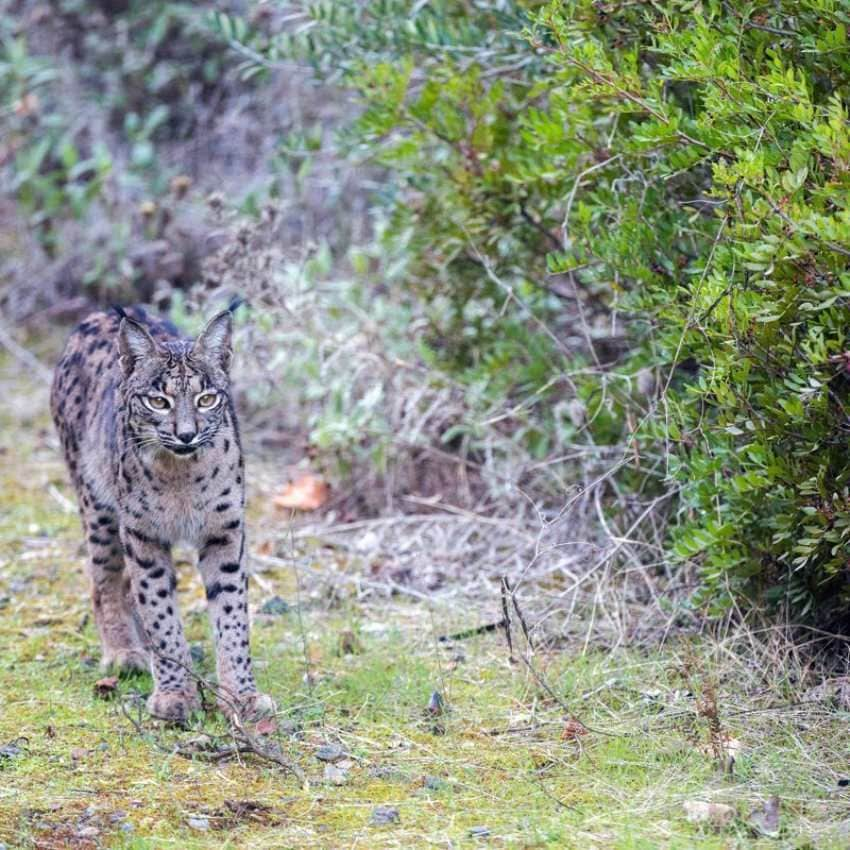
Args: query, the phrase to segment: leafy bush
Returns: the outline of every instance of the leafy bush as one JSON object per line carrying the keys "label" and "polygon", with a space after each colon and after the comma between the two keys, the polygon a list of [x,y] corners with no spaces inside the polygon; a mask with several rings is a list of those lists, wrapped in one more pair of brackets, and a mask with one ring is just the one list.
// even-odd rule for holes
{"label": "leafy bush", "polygon": [[384,247],[403,264],[405,291],[427,309],[426,356],[468,384],[512,397],[526,412],[528,444],[545,457],[557,428],[571,428],[579,441],[625,445],[628,459],[619,478],[638,492],[675,492],[678,509],[668,548],[678,559],[700,563],[704,582],[703,599],[717,612],[742,593],[785,604],[800,616],[849,599],[850,467],[846,458],[846,321],[850,292],[850,215],[847,204],[850,179],[848,9],[836,0],[773,0],[743,5],[712,0],[671,0],[650,4],[577,0],[546,5],[506,0],[493,4],[411,3],[404,0],[339,0],[303,6],[303,20],[270,41],[244,41],[271,61],[295,55],[357,92],[363,111],[348,133],[350,149],[386,167]]}

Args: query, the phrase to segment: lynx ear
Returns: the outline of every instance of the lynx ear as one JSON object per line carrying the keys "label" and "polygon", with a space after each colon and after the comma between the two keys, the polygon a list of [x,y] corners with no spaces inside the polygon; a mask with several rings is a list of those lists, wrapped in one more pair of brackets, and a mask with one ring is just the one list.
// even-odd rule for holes
{"label": "lynx ear", "polygon": [[147,329],[141,324],[130,318],[125,316],[120,323],[118,335],[119,361],[124,377],[129,376],[133,371],[138,361],[156,356],[157,352],[156,344]]}
{"label": "lynx ear", "polygon": [[195,356],[205,359],[215,364],[224,371],[228,370],[232,355],[232,319],[231,310],[229,309],[214,316],[207,324],[194,343],[192,351]]}

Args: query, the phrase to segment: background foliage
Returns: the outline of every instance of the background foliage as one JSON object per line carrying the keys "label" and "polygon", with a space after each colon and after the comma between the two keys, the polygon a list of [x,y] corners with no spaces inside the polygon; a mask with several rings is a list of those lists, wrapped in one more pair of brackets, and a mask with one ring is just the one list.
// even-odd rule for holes
{"label": "background foliage", "polygon": [[319,72],[337,74],[357,93],[363,107],[349,140],[390,170],[386,239],[392,251],[404,250],[409,293],[428,304],[428,354],[442,367],[526,402],[538,450],[545,455],[562,401],[573,395],[584,403],[582,431],[593,442],[632,442],[636,460],[626,478],[634,487],[675,485],[679,504],[671,546],[676,558],[698,560],[713,608],[723,607],[735,592],[762,592],[769,601],[787,600],[799,615],[836,593],[846,603],[848,530],[845,389],[848,280],[848,11],[835,1],[736,4],[671,0],[662,4],[578,2],[481,4],[335,3],[305,7],[313,25],[277,40],[276,49],[311,60]]}
{"label": "background foliage", "polygon": [[[673,523],[646,561],[670,559],[700,567],[699,601],[714,613],[741,599],[785,606],[792,616],[826,616],[848,602],[847,343],[850,254],[847,7],[837,0],[594,2],[409,3],[404,0],[340,0],[208,8],[170,3],[134,4],[100,14],[128,39],[98,112],[122,138],[109,149],[79,141],[62,110],[33,110],[27,97],[55,90],[56,68],[7,25],[0,79],[14,150],[5,154],[5,177],[49,253],[55,249],[56,219],[86,215],[87,204],[101,203],[118,171],[138,202],[172,193],[181,161],[172,142],[211,131],[192,118],[193,103],[261,102],[294,67],[310,67],[312,79],[351,93],[357,109],[340,109],[336,139],[314,113],[273,128],[274,144],[255,162],[252,192],[225,193],[227,208],[253,218],[254,254],[275,257],[281,236],[263,217],[265,206],[297,193],[302,211],[321,197],[324,210],[344,195],[360,205],[319,232],[308,270],[295,254],[254,293],[279,318],[291,303],[321,305],[329,340],[369,339],[371,362],[416,364],[423,393],[414,398],[391,369],[378,381],[355,356],[330,357],[330,345],[278,328],[282,367],[299,387],[296,411],[309,408],[307,438],[342,478],[366,467],[384,474],[412,451],[439,451],[481,471],[492,507],[506,498],[505,478],[531,496],[544,517],[557,516],[567,494],[604,475],[601,512],[625,532],[639,519]],[[184,262],[180,274],[155,274],[199,300],[205,273]],[[326,157],[360,176],[355,192],[332,194],[335,174]],[[232,277],[221,253],[216,281],[257,280],[256,270]],[[115,61],[80,46],[84,68]],[[105,35],[81,16],[81,43]],[[71,16],[96,4],[64,4]]]}

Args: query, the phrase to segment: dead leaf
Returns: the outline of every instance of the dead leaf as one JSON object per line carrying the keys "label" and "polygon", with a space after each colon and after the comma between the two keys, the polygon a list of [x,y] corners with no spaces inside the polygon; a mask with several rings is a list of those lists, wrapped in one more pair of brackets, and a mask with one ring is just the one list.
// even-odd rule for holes
{"label": "dead leaf", "polygon": [[257,554],[264,556],[269,556],[274,554],[275,546],[271,539],[265,539],[255,546],[255,550]]}
{"label": "dead leaf", "polygon": [[573,741],[584,735],[588,734],[588,730],[577,718],[570,718],[565,724],[561,734],[561,739],[564,741]]}
{"label": "dead leaf", "polygon": [[338,652],[339,655],[344,655],[361,654],[363,651],[363,646],[356,634],[351,629],[346,629],[341,632],[339,637]]}
{"label": "dead leaf", "polygon": [[40,102],[38,96],[33,93],[28,93],[14,103],[13,107],[16,114],[20,117],[26,118],[38,112],[40,107]]}
{"label": "dead leaf", "polygon": [[735,809],[730,805],[694,800],[684,802],[683,806],[688,821],[695,823],[701,823],[708,824],[716,828],[722,828],[728,826],[735,817]]}
{"label": "dead leaf", "polygon": [[320,509],[327,501],[330,494],[329,486],[322,478],[308,473],[298,478],[284,487],[280,493],[273,499],[273,503],[277,508],[310,511]]}
{"label": "dead leaf", "polygon": [[105,677],[95,682],[94,687],[94,696],[103,700],[111,700],[116,696],[119,679],[116,677]]}
{"label": "dead leaf", "polygon": [[258,735],[262,736],[275,734],[278,729],[276,719],[273,717],[265,717],[258,721],[253,729]]}

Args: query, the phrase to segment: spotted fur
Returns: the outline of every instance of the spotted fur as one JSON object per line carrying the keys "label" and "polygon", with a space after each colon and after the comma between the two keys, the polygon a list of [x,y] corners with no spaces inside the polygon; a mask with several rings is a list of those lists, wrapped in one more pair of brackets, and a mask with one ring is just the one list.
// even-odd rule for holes
{"label": "spotted fur", "polygon": [[51,409],[78,499],[88,550],[94,612],[102,644],[104,667],[122,670],[151,668],[155,688],[147,704],[153,716],[182,721],[199,703],[175,593],[177,581],[171,555],[172,544],[184,543],[197,547],[215,642],[220,702],[224,711],[255,714],[269,710],[271,702],[256,689],[250,653],[247,602],[248,575],[245,566],[244,463],[228,374],[231,352],[231,311],[225,311],[213,318],[195,341],[182,339],[170,323],[153,319],[138,307],[127,311],[92,314],[73,331],[53,378]]}

